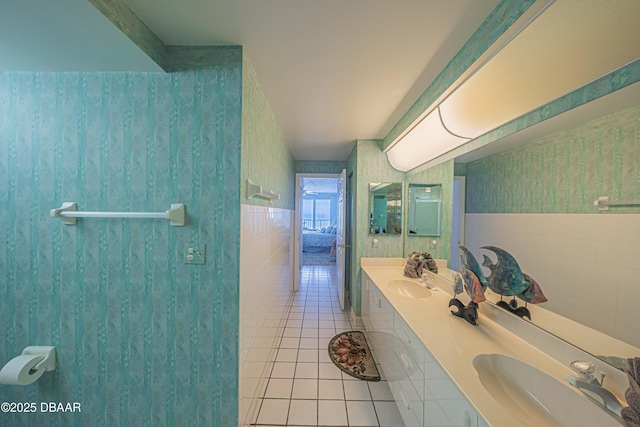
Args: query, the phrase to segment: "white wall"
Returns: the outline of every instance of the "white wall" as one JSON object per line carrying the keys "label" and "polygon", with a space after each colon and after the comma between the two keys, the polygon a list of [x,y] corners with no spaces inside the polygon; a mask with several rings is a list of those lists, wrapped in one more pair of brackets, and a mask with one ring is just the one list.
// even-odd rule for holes
{"label": "white wall", "polygon": [[541,286],[549,301],[542,306],[585,325],[636,346],[640,347],[640,242],[640,214],[466,214],[466,245],[482,265],[482,253],[494,258],[489,251],[479,249],[480,246],[490,245],[500,247],[509,252],[515,257],[524,272],[530,274]]}
{"label": "white wall", "polygon": [[292,228],[294,211],[290,210],[248,205],[242,205],[241,218],[241,242],[240,283],[239,392],[240,396],[239,413],[240,425],[247,425],[253,421],[257,413],[258,404],[266,386],[266,378],[270,371],[284,326],[284,321],[290,307],[292,294]]}

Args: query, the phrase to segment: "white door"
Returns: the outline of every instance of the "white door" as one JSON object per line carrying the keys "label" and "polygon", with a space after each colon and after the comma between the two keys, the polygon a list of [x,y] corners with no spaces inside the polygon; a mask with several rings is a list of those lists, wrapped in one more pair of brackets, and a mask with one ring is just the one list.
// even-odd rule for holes
{"label": "white door", "polygon": [[343,170],[340,175],[338,186],[338,214],[336,236],[336,272],[338,288],[337,290],[339,298],[341,309],[345,310],[345,241],[346,219],[345,213],[346,205],[346,170]]}

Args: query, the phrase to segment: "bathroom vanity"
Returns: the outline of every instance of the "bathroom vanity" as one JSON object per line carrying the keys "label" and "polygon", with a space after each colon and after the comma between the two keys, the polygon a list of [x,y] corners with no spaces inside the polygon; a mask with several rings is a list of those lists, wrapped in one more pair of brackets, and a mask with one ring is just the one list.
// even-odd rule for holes
{"label": "bathroom vanity", "polygon": [[496,307],[483,308],[476,327],[452,315],[448,303],[452,296],[452,283],[441,276],[429,273],[434,288],[430,290],[417,279],[403,277],[404,258],[362,258],[361,263],[362,273],[362,315],[368,338],[392,391],[406,426],[517,426],[566,425],[603,427],[623,425],[620,420],[569,385],[563,378],[574,374],[565,361],[571,359],[587,359],[589,355],[562,343],[536,335],[536,330],[521,328],[514,331],[511,324],[513,316],[508,313],[491,313]]}

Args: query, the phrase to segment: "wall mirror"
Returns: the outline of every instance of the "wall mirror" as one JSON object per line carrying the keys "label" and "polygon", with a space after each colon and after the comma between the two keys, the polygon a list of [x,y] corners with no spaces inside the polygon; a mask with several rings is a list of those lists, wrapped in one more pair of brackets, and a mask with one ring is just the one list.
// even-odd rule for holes
{"label": "wall mirror", "polygon": [[[640,317],[637,310],[640,294],[637,290],[637,265],[625,255],[639,248],[635,241],[627,238],[638,226],[638,208],[628,207],[611,208],[604,216],[592,203],[601,195],[599,189],[589,192],[591,188],[578,178],[563,181],[565,188],[585,190],[579,195],[568,193],[564,207],[559,196],[556,200],[559,206],[552,215],[536,212],[544,203],[544,198],[532,198],[528,209],[516,199],[522,192],[513,188],[527,188],[522,174],[510,176],[495,172],[510,170],[510,165],[517,163],[519,168],[527,169],[531,163],[519,162],[525,152],[533,158],[543,158],[548,151],[565,149],[575,135],[596,142],[599,135],[614,134],[637,120],[640,84],[636,84],[534,126],[520,133],[501,139],[500,149],[489,146],[466,153],[455,158],[459,170],[466,176],[466,203],[464,244],[480,260],[486,251],[479,249],[486,245],[494,245],[511,251],[523,270],[537,280],[549,301],[539,305],[529,305],[534,325],[615,366],[620,359],[640,356]],[[584,268],[584,253],[599,254],[597,269]],[[619,145],[621,152],[628,152],[635,147],[635,137],[626,137]],[[631,174],[618,180],[618,188],[625,188],[636,178]],[[561,169],[568,176],[572,176],[578,162],[574,162]],[[541,176],[552,167],[544,165],[537,174],[530,172],[531,176]],[[583,157],[588,159],[592,152],[585,147]],[[636,199],[639,193],[631,193],[626,199]],[[607,159],[598,159],[604,164],[615,164]],[[568,201],[575,203],[572,209],[568,208]],[[601,176],[611,176],[607,170]]]}
{"label": "wall mirror", "polygon": [[369,215],[370,225],[369,234],[392,234],[396,235],[401,234],[402,214],[402,183],[393,183],[386,182],[382,183],[370,183],[369,194]]}
{"label": "wall mirror", "polygon": [[441,232],[441,209],[442,187],[440,184],[409,184],[408,219],[408,225],[407,234],[410,236],[440,236]]}

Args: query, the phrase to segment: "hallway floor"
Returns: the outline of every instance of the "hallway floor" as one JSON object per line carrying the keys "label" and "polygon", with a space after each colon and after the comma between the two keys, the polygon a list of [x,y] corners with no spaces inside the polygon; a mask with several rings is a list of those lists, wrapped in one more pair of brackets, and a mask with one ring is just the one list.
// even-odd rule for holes
{"label": "hallway floor", "polygon": [[256,425],[264,426],[404,426],[403,422],[383,373],[378,365],[383,380],[378,382],[362,381],[345,374],[330,361],[327,348],[330,339],[340,332],[353,330],[347,311],[341,311],[337,294],[333,290],[332,284],[336,279],[334,266],[311,265],[302,267],[300,288],[292,305],[259,411]]}

